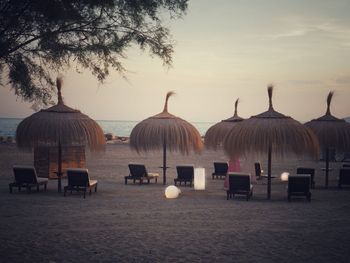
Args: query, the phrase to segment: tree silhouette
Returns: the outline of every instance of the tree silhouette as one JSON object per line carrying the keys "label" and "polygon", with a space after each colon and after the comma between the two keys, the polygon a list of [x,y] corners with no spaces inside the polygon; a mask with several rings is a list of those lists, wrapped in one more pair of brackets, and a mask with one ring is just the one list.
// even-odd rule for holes
{"label": "tree silhouette", "polygon": [[15,94],[24,100],[37,104],[48,104],[51,100],[51,95],[55,92],[54,85],[54,79],[60,70],[74,65],[77,71],[81,69],[88,69],[101,83],[109,75],[111,68],[123,74],[125,70],[121,62],[125,55],[125,51],[133,45],[137,46],[142,50],[149,50],[151,56],[158,56],[165,65],[172,65],[173,41],[167,27],[164,26],[163,16],[168,13],[171,19],[179,18],[186,12],[188,0],[49,0],[5,0],[0,2],[0,82],[2,86],[9,84]]}

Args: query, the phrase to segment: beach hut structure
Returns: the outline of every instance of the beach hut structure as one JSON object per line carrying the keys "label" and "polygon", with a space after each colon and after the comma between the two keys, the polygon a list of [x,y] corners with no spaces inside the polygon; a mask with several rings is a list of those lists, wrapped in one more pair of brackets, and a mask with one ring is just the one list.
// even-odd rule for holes
{"label": "beach hut structure", "polygon": [[235,103],[235,109],[234,114],[231,118],[225,119],[211,126],[207,131],[205,135],[204,143],[207,148],[216,150],[220,147],[221,147],[225,136],[226,136],[233,126],[240,122],[244,120],[244,119],[239,116],[238,117],[237,110],[239,99],[237,99]]}
{"label": "beach hut structure", "polygon": [[197,129],[193,125],[186,121],[169,113],[168,110],[168,100],[175,92],[168,92],[166,96],[164,108],[162,112],[146,119],[137,124],[132,130],[130,136],[130,147],[139,153],[143,151],[163,150],[163,166],[161,167],[163,170],[163,184],[166,185],[166,171],[168,167],[166,163],[167,157],[167,151],[173,152],[178,151],[184,154],[188,154],[192,151],[199,153],[203,147],[203,143],[200,135]]}
{"label": "beach hut structure", "polygon": [[260,114],[251,117],[241,122],[233,127],[225,138],[223,144],[225,153],[232,158],[237,158],[244,155],[253,153],[262,154],[267,154],[268,164],[268,169],[267,198],[271,199],[271,169],[272,155],[275,157],[283,157],[289,153],[293,153],[297,155],[309,154],[315,157],[318,155],[319,149],[318,141],[314,133],[308,128],[292,118],[275,111],[272,104],[272,100],[273,86],[268,86],[269,106],[268,110]]}
{"label": "beach hut structure", "polygon": [[[47,145],[39,145],[34,147],[34,166],[39,177],[46,177],[50,179],[58,179],[57,173],[58,169],[58,147]],[[61,169],[63,170],[66,168],[82,168],[86,167],[86,163],[85,148],[83,145],[78,145],[74,146],[61,146]]]}
{"label": "beach hut structure", "polygon": [[326,113],[322,116],[316,119],[314,119],[304,124],[308,127],[311,128],[316,135],[319,141],[321,148],[325,149],[325,165],[326,163],[325,172],[325,187],[328,188],[329,172],[329,159],[330,151],[333,150],[345,152],[349,152],[350,148],[350,124],[343,119],[339,119],[331,114],[330,107],[334,92],[329,92],[327,99],[327,108]]}
{"label": "beach hut structure", "polygon": [[78,168],[85,167],[85,149],[86,147],[92,151],[99,151],[104,150],[105,143],[105,139],[103,131],[97,123],[86,115],[75,109],[73,109],[65,105],[61,94],[62,80],[57,77],[58,100],[57,104],[47,109],[43,109],[22,120],[17,127],[16,134],[16,141],[19,148],[34,149],[34,165],[41,177],[58,178],[58,191],[61,192],[61,178],[63,175],[63,169],[69,167],[76,167]]}

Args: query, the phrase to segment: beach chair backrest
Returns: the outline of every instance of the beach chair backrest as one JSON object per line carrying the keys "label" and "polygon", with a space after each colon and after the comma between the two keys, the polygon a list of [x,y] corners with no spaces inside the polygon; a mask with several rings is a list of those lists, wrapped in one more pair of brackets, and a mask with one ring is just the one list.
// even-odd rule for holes
{"label": "beach chair backrest", "polygon": [[15,179],[16,182],[20,184],[33,184],[37,183],[37,177],[36,172],[34,167],[28,166],[18,166],[14,165],[13,168]]}
{"label": "beach chair backrest", "polygon": [[297,172],[295,173],[300,174],[310,174],[311,177],[313,177],[315,173],[315,169],[311,168],[309,168],[299,167],[298,169],[297,167]]}
{"label": "beach chair backrest", "polygon": [[241,190],[245,191],[249,191],[250,189],[250,174],[240,173],[229,173],[229,189],[233,191]]}
{"label": "beach chair backrest", "polygon": [[260,177],[261,175],[261,166],[259,162],[256,162],[254,165],[255,169],[255,173],[256,177]]}
{"label": "beach chair backrest", "polygon": [[138,178],[139,178],[147,176],[147,171],[145,165],[141,164],[130,164],[128,165],[131,176]]}
{"label": "beach chair backrest", "polygon": [[350,184],[350,168],[341,168],[339,171],[339,177],[342,183],[345,184]]}
{"label": "beach chair backrest", "polygon": [[71,168],[66,170],[67,174],[68,181],[68,185],[74,187],[80,186],[83,187],[89,186],[89,180],[88,171],[87,169],[83,169],[75,168],[76,169]]}
{"label": "beach chair backrest", "polygon": [[227,174],[228,170],[228,164],[225,162],[214,162],[214,169],[216,174]]}
{"label": "beach chair backrest", "polygon": [[187,180],[193,180],[194,176],[194,166],[186,165],[182,165],[184,166],[176,166],[177,171],[178,179]]}
{"label": "beach chair backrest", "polygon": [[311,182],[311,175],[307,174],[302,174],[304,175],[299,174],[297,175],[290,175],[288,178],[288,190],[292,192],[306,192],[310,190]]}

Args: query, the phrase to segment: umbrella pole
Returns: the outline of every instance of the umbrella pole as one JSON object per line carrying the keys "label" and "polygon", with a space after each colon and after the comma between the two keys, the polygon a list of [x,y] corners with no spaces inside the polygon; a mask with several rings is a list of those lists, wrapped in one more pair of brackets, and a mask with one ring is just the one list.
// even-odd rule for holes
{"label": "umbrella pole", "polygon": [[164,139],[163,146],[163,185],[166,185],[166,168],[167,170],[166,163],[166,139]]}
{"label": "umbrella pole", "polygon": [[61,143],[59,138],[58,151],[58,169],[57,173],[58,181],[58,191],[60,194],[61,190],[61,183],[62,167],[62,148]]}
{"label": "umbrella pole", "polygon": [[270,143],[268,151],[268,176],[267,193],[267,198],[270,199],[271,199],[271,159],[272,147]]}
{"label": "umbrella pole", "polygon": [[325,188],[328,188],[328,183],[329,167],[329,147],[326,147],[326,162],[325,177]]}

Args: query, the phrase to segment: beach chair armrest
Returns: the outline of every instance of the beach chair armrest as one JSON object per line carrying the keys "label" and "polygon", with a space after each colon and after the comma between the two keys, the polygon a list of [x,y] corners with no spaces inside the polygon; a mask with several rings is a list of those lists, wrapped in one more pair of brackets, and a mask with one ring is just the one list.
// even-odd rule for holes
{"label": "beach chair armrest", "polygon": [[48,183],[49,179],[48,181],[48,178],[38,177],[36,179],[38,184],[44,184]]}

